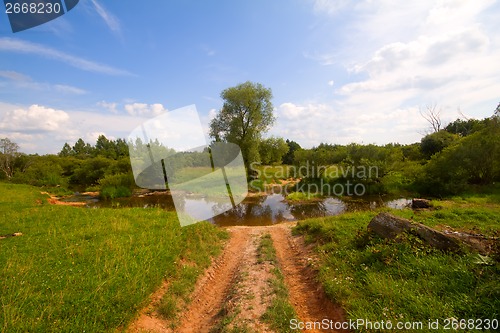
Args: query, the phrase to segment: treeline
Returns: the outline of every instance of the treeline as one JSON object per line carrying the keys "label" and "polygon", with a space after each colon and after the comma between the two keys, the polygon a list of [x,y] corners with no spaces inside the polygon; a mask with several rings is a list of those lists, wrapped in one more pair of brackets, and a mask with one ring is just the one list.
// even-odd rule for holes
{"label": "treeline", "polygon": [[6,178],[15,183],[24,183],[44,187],[53,187],[56,192],[65,193],[70,189],[80,191],[100,191],[101,197],[118,197],[131,195],[135,185],[130,163],[128,145],[124,139],[110,140],[101,134],[94,146],[80,139],[72,146],[66,143],[58,155],[28,155],[10,151],[12,172],[9,177],[5,171],[0,177]]}
{"label": "treeline", "polygon": [[[365,145],[356,144],[342,145],[323,143],[311,149],[304,149],[296,142],[279,138],[263,139],[259,146],[261,163],[265,165],[276,165],[283,164],[297,166],[304,174],[294,176],[303,178],[302,183],[344,184],[348,182],[365,184],[368,193],[400,193],[406,191],[426,195],[441,196],[460,193],[472,186],[488,185],[500,181],[500,118],[496,115],[482,120],[457,120],[449,124],[443,129],[427,135],[418,143],[403,145],[396,143],[380,146],[371,144]],[[7,139],[0,139],[0,178],[19,183],[50,187],[62,192],[68,189],[82,191],[99,191],[103,197],[111,198],[131,195],[136,187],[132,172],[128,144],[124,139],[111,140],[101,135],[94,146],[80,139],[72,146],[66,143],[57,155],[28,155],[20,153],[16,144]],[[206,158],[205,152],[198,154],[187,153],[177,158],[185,166],[201,166]],[[132,159],[137,158],[138,152],[145,153],[145,143],[134,142]],[[150,149],[169,149],[156,142],[150,142]]]}
{"label": "treeline", "polygon": [[[303,182],[322,182],[330,185],[343,184],[347,182],[364,184],[369,193],[399,193],[403,190],[434,196],[452,195],[465,191],[471,186],[493,184],[500,180],[500,121],[498,115],[480,120],[473,119],[467,120],[457,119],[443,129],[427,135],[418,143],[403,145],[395,143],[383,146],[354,144],[344,145],[321,144],[311,149],[297,149],[293,156],[293,164],[305,170],[309,170]],[[327,166],[318,172],[318,166]],[[366,170],[378,170],[368,174]]]}
{"label": "treeline", "polygon": [[93,157],[102,157],[112,159],[114,160],[129,156],[128,143],[123,139],[111,140],[107,139],[104,135],[100,135],[97,140],[95,146],[90,145],[89,143],[85,143],[83,139],[78,139],[74,146],[71,146],[66,142],[58,155],[61,157],[76,157],[82,159]]}

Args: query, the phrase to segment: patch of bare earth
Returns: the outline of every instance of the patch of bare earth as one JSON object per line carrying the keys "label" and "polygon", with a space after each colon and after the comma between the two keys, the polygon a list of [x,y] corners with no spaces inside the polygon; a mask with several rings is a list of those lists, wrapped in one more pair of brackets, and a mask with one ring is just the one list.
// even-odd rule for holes
{"label": "patch of bare earth", "polygon": [[273,332],[266,323],[261,322],[261,317],[266,311],[272,299],[271,290],[269,281],[273,276],[272,272],[273,265],[265,261],[259,262],[258,249],[261,238],[265,231],[265,227],[254,227],[250,229],[251,240],[243,251],[243,259],[237,273],[237,280],[230,291],[225,301],[223,310],[221,313],[221,319],[226,318],[231,318],[231,323],[226,327],[229,329],[238,327],[247,329],[252,332]]}
{"label": "patch of bare earth", "polygon": [[52,204],[53,205],[75,206],[84,206],[87,204],[84,202],[65,202],[61,201],[59,197],[54,196],[47,192],[40,192],[40,194],[47,195],[50,197],[47,199],[48,203]]}
{"label": "patch of bare earth", "polygon": [[[220,327],[220,321],[225,318],[231,321],[227,328],[236,327],[244,327],[253,332],[274,332],[260,319],[270,304],[273,296],[268,282],[272,275],[272,263],[258,263],[258,246],[263,233],[270,233],[275,247],[279,267],[285,277],[285,282],[289,290],[290,301],[301,321],[319,321],[326,319],[337,321],[345,321],[344,311],[338,306],[329,301],[320,285],[316,280],[316,272],[311,266],[311,252],[304,244],[302,238],[291,236],[290,224],[281,224],[268,227],[228,227],[231,236],[223,252],[206,271],[199,280],[191,297],[192,301],[180,316],[179,324],[174,330],[169,322],[160,318],[156,314],[155,307],[168,287],[166,283],[153,295],[150,306],[143,310],[137,320],[129,327],[128,332],[195,332],[200,333],[209,332],[216,327]],[[312,330],[307,332],[321,332]]]}
{"label": "patch of bare earth", "polygon": [[244,249],[248,247],[251,242],[250,229],[242,227],[230,229],[231,237],[221,257],[208,269],[204,275],[198,282],[194,293],[192,297],[193,301],[181,318],[181,324],[177,327],[176,332],[184,333],[197,332],[209,332],[211,328],[217,321],[218,314],[231,287],[235,281],[239,267],[240,267],[244,257]]}
{"label": "patch of bare earth", "polygon": [[141,311],[138,317],[128,328],[128,332],[156,332],[160,333],[167,332],[172,332],[169,329],[169,323],[163,319],[159,318],[155,312],[156,308],[160,303],[163,296],[166,292],[169,286],[168,282],[164,281],[159,289],[152,295],[150,299],[151,301],[149,305]]}
{"label": "patch of bare earth", "polygon": [[[302,237],[296,237],[292,236],[289,223],[272,226],[269,230],[273,241],[280,267],[285,278],[285,282],[288,288],[290,297],[290,301],[301,321],[306,322],[320,322],[325,319],[331,320],[334,322],[341,322],[345,321],[345,313],[341,307],[331,302],[327,297],[321,285],[316,279],[316,271],[311,267],[312,259],[312,255],[309,248],[305,246]],[[305,332],[321,332],[321,330],[308,330]]]}
{"label": "patch of bare earth", "polygon": [[[205,272],[203,276],[198,280],[194,291],[191,297],[192,301],[187,308],[181,315],[180,319],[180,323],[173,331],[169,322],[159,317],[155,311],[143,310],[137,320],[129,327],[128,332],[208,332],[217,320],[217,316],[230,289],[236,277],[236,272],[241,263],[243,256],[243,249],[247,248],[251,240],[250,235],[250,229],[237,227],[229,230],[231,236],[223,252]],[[160,299],[166,291],[166,289],[159,292],[157,297]]]}

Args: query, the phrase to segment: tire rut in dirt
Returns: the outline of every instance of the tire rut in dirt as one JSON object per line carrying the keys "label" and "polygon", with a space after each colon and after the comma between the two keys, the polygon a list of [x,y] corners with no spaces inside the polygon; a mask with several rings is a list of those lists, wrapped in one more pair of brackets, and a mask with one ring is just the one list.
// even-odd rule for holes
{"label": "tire rut in dirt", "polygon": [[213,332],[226,331],[274,333],[265,322],[262,321],[262,317],[270,304],[273,297],[269,280],[274,276],[271,272],[274,267],[272,263],[259,260],[258,248],[259,248],[264,232],[264,228],[251,228],[250,231],[251,240],[246,248],[240,250],[244,252],[243,257],[235,275],[235,279],[225,300],[222,308],[221,315],[213,328]]}
{"label": "tire rut in dirt", "polygon": [[[308,263],[309,254],[304,246],[302,238],[292,236],[290,228],[285,225],[278,225],[269,229],[270,230],[280,267],[285,277],[285,282],[289,290],[290,301],[301,321],[306,322],[317,322],[326,319],[336,322],[341,322],[345,321],[345,314],[342,308],[338,305],[334,304],[329,300],[320,284],[316,279],[316,274]],[[307,330],[304,332],[323,332],[320,330]]]}
{"label": "tire rut in dirt", "polygon": [[185,333],[197,332],[202,333],[209,332],[211,328],[216,322],[218,314],[231,287],[235,283],[236,273],[238,268],[241,264],[244,253],[243,249],[247,248],[251,239],[249,228],[232,228],[230,231],[231,237],[222,254],[210,268],[209,268],[198,282],[195,290],[192,296],[192,301],[181,318],[180,324],[174,332]]}

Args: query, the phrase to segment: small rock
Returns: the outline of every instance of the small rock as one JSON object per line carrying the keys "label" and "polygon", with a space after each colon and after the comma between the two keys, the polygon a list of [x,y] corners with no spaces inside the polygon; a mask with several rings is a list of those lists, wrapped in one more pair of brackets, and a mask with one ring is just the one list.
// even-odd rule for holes
{"label": "small rock", "polygon": [[412,201],[412,208],[415,209],[424,209],[429,208],[431,207],[431,203],[430,200],[418,198],[413,198]]}

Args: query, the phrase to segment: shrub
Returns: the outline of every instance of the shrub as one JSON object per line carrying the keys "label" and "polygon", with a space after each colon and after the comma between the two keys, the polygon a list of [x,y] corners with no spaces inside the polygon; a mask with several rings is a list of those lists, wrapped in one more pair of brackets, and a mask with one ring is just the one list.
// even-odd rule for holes
{"label": "shrub", "polygon": [[100,196],[104,198],[114,198],[131,196],[135,184],[133,176],[131,173],[119,173],[112,175],[107,175],[103,178],[99,180],[100,190],[101,188]]}

